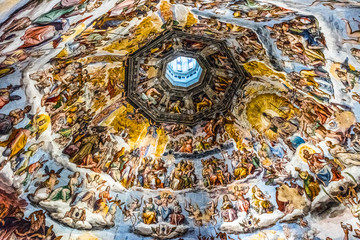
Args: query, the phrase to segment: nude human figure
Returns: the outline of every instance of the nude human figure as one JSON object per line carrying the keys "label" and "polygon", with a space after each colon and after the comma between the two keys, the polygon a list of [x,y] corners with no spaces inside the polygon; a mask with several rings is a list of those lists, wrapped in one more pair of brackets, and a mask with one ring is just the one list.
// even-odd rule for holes
{"label": "nude human figure", "polygon": [[359,44],[360,44],[360,30],[353,31],[353,29],[351,27],[350,22],[346,19],[341,19],[345,22],[346,28],[346,30],[348,37],[353,38],[355,39],[344,39],[343,38],[342,43]]}

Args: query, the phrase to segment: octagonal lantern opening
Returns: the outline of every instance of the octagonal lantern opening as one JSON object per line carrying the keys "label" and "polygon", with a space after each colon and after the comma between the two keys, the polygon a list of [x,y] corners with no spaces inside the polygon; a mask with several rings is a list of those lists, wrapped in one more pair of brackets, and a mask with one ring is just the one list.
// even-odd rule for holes
{"label": "octagonal lantern opening", "polygon": [[195,58],[188,57],[184,56],[180,56],[169,62],[166,66],[166,73],[165,75],[172,85],[180,87],[188,87],[200,81],[201,74],[203,70],[200,65]]}

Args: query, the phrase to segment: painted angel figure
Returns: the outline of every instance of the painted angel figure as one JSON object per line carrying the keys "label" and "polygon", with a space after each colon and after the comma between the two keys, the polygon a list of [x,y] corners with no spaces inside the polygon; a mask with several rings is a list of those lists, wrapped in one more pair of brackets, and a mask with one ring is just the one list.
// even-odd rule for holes
{"label": "painted angel figure", "polygon": [[45,166],[45,173],[40,177],[46,177],[48,178],[44,181],[37,182],[35,183],[35,187],[37,187],[34,193],[33,194],[29,194],[29,198],[31,201],[38,202],[47,199],[54,188],[59,182],[60,175],[63,170],[63,168],[60,169],[56,171],[54,170],[49,170],[48,166]]}
{"label": "painted angel figure", "polygon": [[125,206],[122,210],[124,217],[124,219],[123,219],[125,222],[129,220],[131,220],[132,225],[134,226],[136,223],[140,214],[140,210],[139,212],[143,199],[143,195],[140,200],[131,196],[130,196],[132,200],[132,202],[131,202]]}

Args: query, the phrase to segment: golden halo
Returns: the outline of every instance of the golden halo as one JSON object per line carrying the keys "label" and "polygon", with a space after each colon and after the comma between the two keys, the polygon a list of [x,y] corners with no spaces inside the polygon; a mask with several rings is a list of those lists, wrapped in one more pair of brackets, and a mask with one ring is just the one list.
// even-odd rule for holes
{"label": "golden halo", "polygon": [[263,115],[263,113],[266,113],[274,117],[274,116],[278,117],[282,117],[286,119],[290,118],[292,114],[292,106],[286,99],[275,94],[262,94],[257,96],[250,101],[247,106],[246,111],[247,118],[252,127],[258,131],[265,134],[270,140],[274,140],[278,138],[278,134],[273,131],[269,129],[270,123]]}
{"label": "golden halo", "polygon": [[333,76],[335,79],[340,80],[341,80],[338,76],[336,72],[337,69],[338,71],[338,69],[344,72],[346,72],[346,71],[341,69],[341,64],[339,63],[335,63],[333,64],[332,64],[330,68],[330,72]]}
{"label": "golden halo", "polygon": [[299,151],[299,155],[302,160],[302,161],[306,162],[308,161],[304,158],[303,154],[304,155],[303,151],[305,150],[309,150],[307,151],[311,154],[317,153],[316,152],[314,148],[309,146],[309,145],[302,144],[301,146],[300,144]]}

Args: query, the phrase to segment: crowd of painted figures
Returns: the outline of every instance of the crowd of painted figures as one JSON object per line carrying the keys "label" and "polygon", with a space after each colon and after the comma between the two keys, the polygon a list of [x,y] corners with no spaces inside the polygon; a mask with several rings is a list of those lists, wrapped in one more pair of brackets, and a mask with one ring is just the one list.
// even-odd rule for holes
{"label": "crowd of painted figures", "polygon": [[[61,222],[64,229],[73,228],[87,230],[114,226],[121,214],[122,221],[135,227],[140,225],[169,224],[173,227],[186,226],[200,227],[210,225],[215,227],[215,236],[198,234],[198,239],[232,239],[238,233],[246,233],[274,225],[287,216],[303,229],[312,230],[311,224],[317,221],[308,216],[324,210],[322,204],[331,201],[344,206],[354,218],[340,224],[346,240],[350,233],[360,238],[360,230],[356,228],[360,224],[358,189],[360,159],[359,86],[360,71],[356,70],[360,62],[360,30],[353,27],[360,21],[356,15],[354,19],[340,19],[335,23],[345,30],[338,47],[350,52],[334,60],[327,55],[334,40],[327,35],[318,17],[300,15],[296,11],[255,0],[234,1],[150,0],[143,1],[129,0],[119,1],[109,9],[103,0],[74,0],[46,1],[36,0],[27,3],[11,14],[0,26],[0,78],[5,79],[0,88],[0,123],[0,177],[5,180],[0,185],[0,239],[60,239],[62,233],[53,222]],[[252,76],[245,87],[238,91],[228,113],[219,113],[193,127],[176,124],[156,123],[146,118],[126,101],[124,81],[127,56],[154,39],[162,32],[170,29],[176,29],[189,33],[224,40],[234,57]],[[166,101],[166,93],[155,89],[156,60],[176,46],[192,51],[205,51],[210,49],[204,43],[188,42],[181,46],[167,42],[152,51],[140,64],[138,95],[149,106],[172,114],[195,113],[212,106],[215,102],[205,95],[194,96],[190,107],[186,95],[183,100]],[[232,80],[231,63],[221,53],[208,51],[206,58],[218,72],[212,86],[217,98],[221,98]],[[335,1],[316,0],[306,7],[323,7],[332,14],[339,8],[359,9],[360,3],[351,0]],[[175,4],[196,9],[195,13],[185,10],[183,20],[173,10]],[[235,23],[243,21],[260,24],[261,30],[242,27]],[[297,239],[319,239],[304,230]],[[154,231],[152,237],[174,234],[174,229],[166,233]],[[263,222],[266,215],[276,219],[268,225]],[[269,38],[265,41],[259,32],[268,34]],[[47,226],[46,219],[50,217],[53,225]],[[286,236],[287,230],[285,224],[282,231]],[[330,231],[326,238],[333,239]],[[34,66],[38,60],[42,66]]]}
{"label": "crowd of painted figures", "polygon": [[208,122],[203,128],[203,131],[207,134],[204,136],[196,136],[195,139],[190,135],[184,135],[169,141],[166,146],[165,153],[182,153],[186,154],[197,153],[202,153],[210,151],[216,149],[224,148],[227,144],[231,143],[231,140],[229,134],[225,132],[222,136],[217,135],[218,131],[226,131],[222,128],[226,125],[222,118],[217,120]]}

